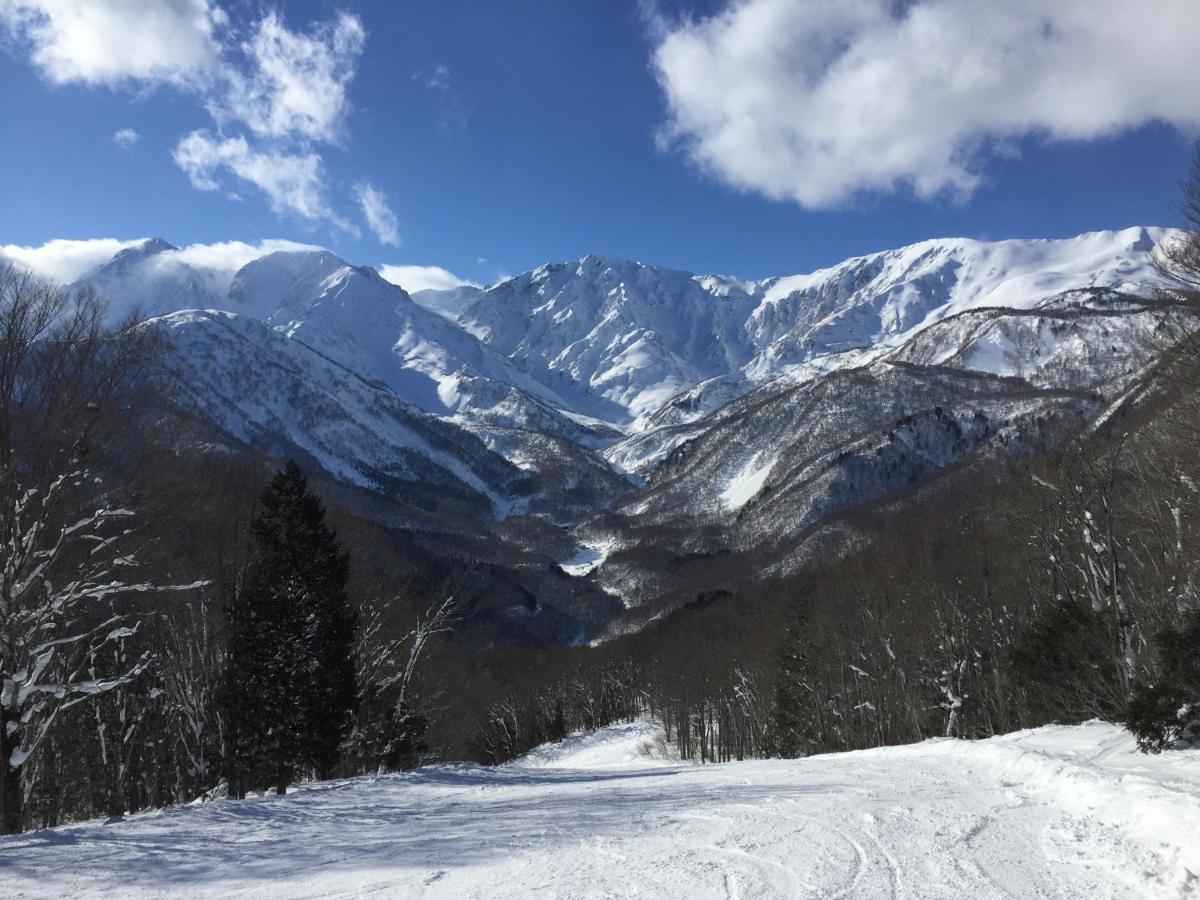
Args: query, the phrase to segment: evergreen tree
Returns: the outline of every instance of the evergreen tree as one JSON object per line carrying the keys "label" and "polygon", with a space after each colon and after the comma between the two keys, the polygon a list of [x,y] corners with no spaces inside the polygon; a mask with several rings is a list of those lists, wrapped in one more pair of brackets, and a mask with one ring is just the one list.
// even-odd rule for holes
{"label": "evergreen tree", "polygon": [[1140,748],[1147,752],[1159,752],[1180,743],[1191,746],[1200,743],[1200,609],[1188,611],[1180,628],[1168,628],[1159,634],[1156,641],[1159,659],[1159,678],[1153,683],[1139,682],[1135,687],[1127,713],[1127,726],[1136,737]]}
{"label": "evergreen tree", "polygon": [[339,747],[352,721],[356,698],[353,649],[356,619],[347,594],[349,559],[326,524],[323,504],[308,490],[302,471],[292,461],[274,478],[260,500],[260,511],[251,528],[253,550],[244,580],[231,594],[228,615],[231,634],[224,701],[229,732],[231,790],[240,795],[252,784],[272,784],[282,794],[299,768],[313,771],[319,779],[330,777],[338,760]]}

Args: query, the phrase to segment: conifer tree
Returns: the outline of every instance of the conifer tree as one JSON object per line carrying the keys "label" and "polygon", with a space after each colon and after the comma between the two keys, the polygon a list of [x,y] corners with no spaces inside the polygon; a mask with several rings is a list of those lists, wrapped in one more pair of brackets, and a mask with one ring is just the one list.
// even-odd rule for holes
{"label": "conifer tree", "polygon": [[352,721],[356,699],[353,650],[356,620],[347,595],[349,560],[325,522],[324,506],[309,490],[299,467],[291,461],[272,481],[260,500],[260,511],[251,528],[253,548],[245,578],[230,596],[228,616],[231,635],[224,702],[231,746],[230,785],[235,794],[242,794],[250,784],[272,784],[282,794],[299,769],[311,770],[319,778],[330,777],[338,760],[339,747]]}
{"label": "conifer tree", "polygon": [[1200,608],[1186,611],[1180,627],[1165,628],[1156,638],[1159,661],[1158,678],[1153,682],[1142,681],[1136,685],[1126,715],[1126,724],[1137,739],[1139,747],[1146,752],[1160,752],[1178,744],[1192,746],[1200,745]]}

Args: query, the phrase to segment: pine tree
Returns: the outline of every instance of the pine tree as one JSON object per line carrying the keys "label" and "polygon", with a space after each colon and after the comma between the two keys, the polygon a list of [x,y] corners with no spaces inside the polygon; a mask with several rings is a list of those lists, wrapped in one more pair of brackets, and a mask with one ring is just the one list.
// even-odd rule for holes
{"label": "pine tree", "polygon": [[319,779],[332,775],[341,745],[351,723],[356,699],[353,649],[356,619],[347,594],[349,560],[326,523],[322,503],[308,490],[302,471],[292,461],[274,478],[260,500],[260,511],[251,528],[253,550],[244,580],[231,594],[228,612],[230,640],[224,703],[230,736],[230,788],[239,795],[251,784],[273,784],[283,794],[298,768],[312,770]]}

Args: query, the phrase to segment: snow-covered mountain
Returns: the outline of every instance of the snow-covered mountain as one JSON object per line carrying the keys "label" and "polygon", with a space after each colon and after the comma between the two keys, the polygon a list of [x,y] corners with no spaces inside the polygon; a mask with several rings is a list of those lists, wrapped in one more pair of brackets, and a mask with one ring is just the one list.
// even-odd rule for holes
{"label": "snow-covered mountain", "polygon": [[836,368],[864,361],[846,352],[895,348],[926,327],[967,310],[986,308],[1034,309],[1074,291],[1097,288],[1144,296],[1159,282],[1149,254],[1166,233],[1160,229],[1134,228],[1065,240],[984,242],[961,239],[936,240],[858,258],[809,274],[751,282],[725,277],[693,275],[632,262],[587,257],[576,263],[544,266],[463,300],[468,289],[424,293],[421,301],[454,317],[463,327],[596,416],[631,431],[642,431],[669,400],[686,395],[691,417],[713,410],[735,396],[816,359]]}
{"label": "snow-covered mountain", "polygon": [[160,238],[152,238],[117,253],[110,261],[86,276],[86,280],[109,300],[111,317],[118,319],[134,314],[150,316],[182,309],[215,307],[223,305],[228,285],[219,272],[195,267],[180,259],[180,249]]}
{"label": "snow-covered mountain", "polygon": [[[81,280],[110,297],[112,318],[119,319],[135,309],[146,311],[180,351],[170,358],[182,394],[217,427],[237,441],[278,452],[300,452],[339,478],[385,491],[398,480],[417,484],[421,490],[450,485],[486,500],[493,516],[537,507],[538,498],[530,495],[537,452],[496,454],[486,444],[500,441],[496,430],[513,430],[505,445],[512,447],[550,438],[588,447],[608,442],[610,430],[573,415],[559,397],[463,329],[419,305],[369,267],[353,267],[326,251],[311,250],[268,253],[232,273],[200,270],[179,258],[179,250],[157,238],[125,251]],[[590,503],[609,498],[623,484],[617,475],[590,460],[564,484],[544,488],[579,491],[579,481],[604,483]]]}
{"label": "snow-covered mountain", "polygon": [[1061,240],[986,242],[949,238],[859,257],[813,273],[753,281],[706,276],[592,256],[571,263],[547,265],[494,286],[408,294],[368,267],[356,267],[321,249],[295,249],[265,254],[236,269],[198,266],[195,257],[157,238],[131,247],[81,279],[111,298],[114,318],[138,307],[171,339],[180,398],[234,443],[305,456],[338,478],[387,496],[424,497],[425,526],[441,515],[499,520],[530,514],[577,529],[566,572],[597,581],[632,606],[658,591],[655,560],[767,549],[781,566],[814,524],[983,453],[1050,442],[1094,419],[1148,363],[1167,309],[1149,302],[1160,285],[1151,251],[1169,232],[1133,227]]}

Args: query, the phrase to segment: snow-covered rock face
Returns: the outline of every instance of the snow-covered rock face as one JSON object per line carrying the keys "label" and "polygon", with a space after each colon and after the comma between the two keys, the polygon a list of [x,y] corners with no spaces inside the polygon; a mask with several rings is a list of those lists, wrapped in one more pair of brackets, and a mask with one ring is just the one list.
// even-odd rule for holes
{"label": "snow-covered rock face", "polygon": [[1149,254],[1166,233],[1161,229],[1133,228],[1115,232],[1098,232],[1067,240],[983,242],[960,239],[935,240],[847,261],[827,271],[764,282],[763,302],[756,307],[747,328],[763,352],[755,368],[770,368],[774,361],[807,359],[827,352],[900,343],[916,330],[970,309],[1031,309],[1067,292],[1095,287],[1144,296],[1160,282]]}
{"label": "snow-covered rock face", "polygon": [[649,576],[622,557],[632,543],[658,540],[663,556],[723,552],[787,541],[824,518],[991,448],[1053,440],[1054,432],[1094,417],[1149,360],[1166,311],[1145,302],[1160,286],[1151,253],[1166,231],[1134,228],[1051,241],[935,240],[853,259],[811,274],[752,281],[704,276],[593,256],[572,263],[547,265],[492,287],[408,293],[378,275],[316,248],[269,253],[231,271],[155,239],[129,248],[83,279],[111,298],[115,317],[136,307],[153,316],[178,350],[172,361],[188,403],[234,441],[307,456],[343,480],[388,494],[400,483],[441,490],[461,510],[477,507],[496,517],[532,512],[564,525],[610,510],[575,536],[575,552],[554,558],[573,577],[596,579],[630,606]]}
{"label": "snow-covered rock face", "polygon": [[424,302],[439,309],[582,410],[634,434],[663,423],[664,409],[673,408],[675,423],[704,415],[753,388],[803,365],[833,368],[862,361],[847,351],[896,349],[928,326],[973,309],[1031,310],[1073,291],[1105,290],[1146,297],[1160,281],[1149,254],[1166,232],[1160,229],[1133,228],[1056,241],[1012,241],[989,243],[960,239],[936,240],[858,258],[815,273],[753,282],[667,270],[637,263],[589,257],[572,264],[544,266],[485,291],[425,292]]}
{"label": "snow-covered rock face", "polygon": [[[927,363],[946,364],[954,352],[935,353],[926,340],[920,352],[908,347],[918,335],[943,321],[986,309],[971,322],[981,334],[972,353],[957,353],[955,366],[1017,376],[1029,368],[1022,355],[1088,354],[1088,336],[1026,335],[1022,344],[1006,343],[1014,336],[983,332],[1000,313],[1103,303],[1103,291],[1146,297],[1158,283],[1150,252],[1165,233],[1160,229],[1133,228],[1064,240],[987,243],[960,239],[936,240],[858,258],[811,274],[748,282],[590,256],[575,263],[547,265],[485,290],[422,291],[416,300],[366,267],[356,268],[324,250],[271,252],[232,272],[190,266],[173,246],[157,238],[127,249],[84,279],[113,300],[115,315],[136,307],[149,316],[193,308],[219,309],[263,321],[285,335],[326,351],[364,377],[390,385],[404,400],[437,415],[544,429],[555,415],[575,424],[575,431],[636,434],[702,418],[760,385],[804,370],[816,376],[897,351]],[[631,472],[647,468],[627,447],[613,458]],[[1122,323],[1111,329],[1120,344]]]}
{"label": "snow-covered rock face", "polygon": [[577,263],[545,266],[507,281],[483,293],[457,316],[460,324],[544,382],[559,388],[583,412],[622,427],[635,427],[668,400],[702,380],[736,370],[750,360],[751,352],[742,327],[757,301],[746,288],[727,279],[698,278],[687,273],[590,256]]}
{"label": "snow-covered rock face", "polygon": [[336,256],[326,251],[300,252],[281,252],[266,255],[245,265],[234,275],[228,294],[230,310],[250,317],[276,321],[289,312],[300,315],[320,302],[327,280],[347,265]]}

